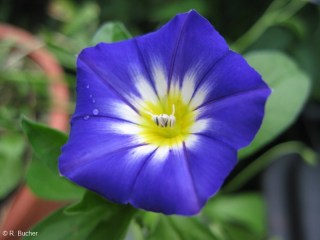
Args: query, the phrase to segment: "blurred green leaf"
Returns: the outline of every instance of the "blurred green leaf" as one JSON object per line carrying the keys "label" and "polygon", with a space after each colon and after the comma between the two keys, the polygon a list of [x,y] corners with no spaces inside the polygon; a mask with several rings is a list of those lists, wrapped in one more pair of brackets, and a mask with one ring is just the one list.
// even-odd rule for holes
{"label": "blurred green leaf", "polygon": [[[90,234],[94,228],[101,220],[103,216],[104,212],[94,212],[86,214],[77,215],[71,216],[64,215],[62,208],[34,227],[31,231],[38,232],[37,239],[40,240],[63,240],[67,239],[72,240],[82,240],[91,239]],[[25,237],[24,240],[33,239],[36,237]]]}
{"label": "blurred green leaf", "polygon": [[128,205],[127,206],[123,205],[118,205],[116,210],[112,213],[112,215],[98,224],[90,235],[90,239],[94,239],[99,240],[109,238],[107,239],[112,239],[121,240],[125,238],[126,234],[132,218],[136,211],[135,209]]}
{"label": "blurred green leaf", "polygon": [[73,215],[80,214],[85,212],[89,212],[92,210],[98,210],[99,208],[103,209],[107,206],[105,205],[108,204],[112,207],[112,203],[111,203],[105,199],[99,196],[95,193],[90,191],[86,191],[81,200],[69,206],[68,206],[64,209],[64,213],[67,215]]}
{"label": "blurred green leaf", "polygon": [[[61,209],[53,214],[33,228],[32,230],[39,233],[36,239],[45,240],[63,240],[67,239],[74,240],[84,240],[89,239],[93,240],[110,239],[123,239],[132,218],[136,210],[130,206],[124,205],[113,204],[103,199],[94,193],[90,192],[87,192],[81,202],[78,203],[78,210],[83,206],[81,211],[74,211],[73,214],[67,214],[65,209]],[[32,239],[35,237],[25,238],[26,239]]]}
{"label": "blurred green leaf", "polygon": [[44,73],[36,71],[30,71],[25,70],[23,71],[16,69],[10,70],[6,69],[5,71],[3,70],[0,71],[1,77],[3,80],[17,84],[24,83],[30,83],[34,85],[38,84],[44,86],[45,86],[48,80],[48,78]]}
{"label": "blurred green leaf", "polygon": [[[267,50],[265,49],[283,51],[287,51],[289,47],[293,44],[295,44],[296,37],[295,32],[291,31],[291,29],[283,27],[277,26],[273,26],[268,29],[262,34],[260,38],[251,45],[248,47],[248,51]],[[275,42],[274,39],[278,39]]]}
{"label": "blurred green leaf", "polygon": [[316,63],[318,63],[316,66],[314,73],[313,92],[313,97],[318,100],[319,103],[320,101],[320,80],[319,71],[320,53],[320,49],[318,46],[318,45],[320,41],[320,22],[319,24],[314,37],[312,37],[312,49],[310,49],[315,55],[316,56],[312,59],[315,59]]}
{"label": "blurred green leaf", "polygon": [[105,42],[110,43],[128,39],[132,37],[128,30],[125,27],[121,22],[108,22],[106,23],[100,27],[94,36],[91,43],[93,45],[95,45],[101,42]]}
{"label": "blurred green leaf", "polygon": [[205,217],[206,217],[214,223],[219,221],[222,225],[237,226],[235,225],[242,226],[243,229],[247,229],[251,232],[257,236],[261,236],[265,234],[266,230],[266,214],[265,205],[263,199],[261,195],[257,193],[244,193],[240,194],[226,195],[221,195],[217,196],[207,203],[207,204],[202,212]]}
{"label": "blurred green leaf", "polygon": [[139,212],[142,213],[138,216],[141,217],[141,222],[143,222],[143,225],[152,233],[157,226],[159,221],[159,219],[161,215],[153,212]]}
{"label": "blurred green leaf", "polygon": [[130,225],[129,226],[127,234],[125,238],[125,240],[144,240],[144,237],[143,232],[139,225],[135,222],[137,221],[131,221]]}
{"label": "blurred green leaf", "polygon": [[68,180],[54,173],[46,166],[44,162],[39,159],[34,157],[31,162],[27,172],[26,179],[26,183],[33,193],[38,196],[45,199],[56,200],[72,200],[79,199],[83,195],[84,189],[79,187]]}
{"label": "blurred green leaf", "polygon": [[320,103],[320,77],[319,73],[320,53],[320,47],[319,43],[320,39],[320,23],[318,29],[314,33],[314,35],[311,35],[308,39],[303,42],[295,44],[295,46],[292,50],[292,53],[301,67],[307,72],[312,79],[312,97]]}
{"label": "blurred green leaf", "polygon": [[165,239],[176,240],[192,240],[205,239],[207,240],[216,239],[214,235],[210,231],[208,227],[205,224],[201,223],[199,219],[195,218],[191,218],[175,216],[160,216],[157,225],[154,229],[146,239],[151,240],[161,240]]}
{"label": "blurred green leaf", "polygon": [[237,240],[241,239],[246,240],[264,240],[266,239],[264,234],[259,236],[251,231],[245,226],[240,224],[234,223],[225,223],[221,226],[223,233],[223,239],[230,240]]}
{"label": "blurred green leaf", "polygon": [[156,226],[154,230],[146,239],[149,240],[159,240],[166,239],[177,240],[181,240],[183,239],[179,236],[179,232],[173,227],[165,216],[160,216]]}
{"label": "blurred green leaf", "polygon": [[70,21],[75,17],[76,11],[77,6],[75,2],[71,1],[61,0],[55,0],[50,2],[50,6],[49,11],[50,17],[61,21],[66,22]]}
{"label": "blurred green leaf", "polygon": [[56,46],[49,43],[48,48],[56,57],[63,66],[69,69],[70,69],[74,70],[76,66],[76,53],[73,53],[69,51],[71,50],[67,51],[64,47],[60,46]]}
{"label": "blurred green leaf", "polygon": [[167,21],[180,12],[180,13],[190,11],[190,9],[194,9],[198,11],[201,14],[205,15],[205,14],[208,10],[206,5],[204,1],[190,0],[184,0],[182,1],[175,1],[164,3],[161,8],[155,8],[150,15],[150,19],[158,21],[163,22]]}
{"label": "blurred green leaf", "polygon": [[289,127],[295,120],[299,114],[310,93],[310,80],[297,66],[290,58],[279,52],[275,51],[258,51],[247,54],[245,57],[251,66],[255,68],[262,76],[272,90],[272,93],[269,98],[266,105],[265,116],[261,127],[254,140],[250,145],[239,152],[241,159],[253,153],[268,143]]}
{"label": "blurred green leaf", "polygon": [[66,68],[73,70],[75,70],[76,55],[80,52],[80,50],[89,45],[88,41],[91,37],[87,37],[84,35],[91,35],[91,33],[83,32],[75,36],[68,36],[64,34],[57,32],[47,31],[43,31],[41,37],[46,41],[46,46],[50,52],[54,54],[57,59],[58,59],[60,64]]}
{"label": "blurred green leaf", "polygon": [[27,136],[29,141],[36,156],[47,165],[48,168],[54,173],[58,173],[58,158],[61,152],[60,148],[67,142],[67,135],[54,129],[50,128],[46,126],[32,121],[26,118],[23,118],[21,123],[24,131]]}
{"label": "blurred green leaf", "polygon": [[14,46],[17,43],[14,41],[9,39],[5,40],[7,39],[0,41],[0,69],[4,67],[7,60],[7,58],[11,50]]}
{"label": "blurred green leaf", "polygon": [[9,193],[11,191],[16,187],[23,174],[23,155],[25,146],[23,138],[18,134],[10,133],[12,134],[5,134],[1,135],[0,140],[0,183],[1,181],[0,188],[0,199],[6,197]]}
{"label": "blurred green leaf", "polygon": [[47,78],[44,74],[33,68],[27,69],[8,68],[6,69],[0,70],[0,120],[0,131],[8,132],[11,131],[16,132],[21,130],[21,114],[32,115],[36,114],[40,117],[44,115],[39,113],[39,112],[43,113],[48,107],[48,100]]}
{"label": "blurred green leaf", "polygon": [[101,197],[95,193],[90,191],[87,191],[82,200],[78,203],[76,203],[65,209],[64,213],[67,215],[80,215],[85,213],[89,213],[93,211],[101,212],[105,212],[103,219],[96,225],[94,229],[90,235],[90,239],[98,239],[96,240],[104,239],[107,235],[108,239],[122,239],[124,238],[130,223],[133,216],[137,210],[132,207],[128,205],[115,204]]}
{"label": "blurred green leaf", "polygon": [[92,24],[97,22],[99,14],[99,8],[97,4],[93,2],[86,2],[86,3],[82,5],[78,5],[77,10],[77,11],[72,19],[65,25],[64,26],[62,32],[67,35],[72,35],[83,32],[88,30]]}
{"label": "blurred green leaf", "polygon": [[67,136],[59,131],[55,130],[34,122],[23,117],[22,122],[22,127],[30,142],[36,157],[33,158],[28,171],[26,180],[28,185],[35,194],[43,198],[56,200],[73,199],[77,199],[82,196],[84,189],[80,188],[69,181],[59,176],[58,169],[58,158],[60,154],[60,148],[67,140]]}

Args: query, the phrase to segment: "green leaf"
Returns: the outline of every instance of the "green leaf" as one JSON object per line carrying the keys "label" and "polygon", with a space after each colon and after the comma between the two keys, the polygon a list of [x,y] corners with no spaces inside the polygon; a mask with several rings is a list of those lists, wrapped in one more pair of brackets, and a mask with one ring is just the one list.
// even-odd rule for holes
{"label": "green leaf", "polygon": [[159,222],[159,219],[161,215],[153,212],[140,212],[140,213],[138,217],[142,218],[139,220],[144,223],[142,224],[151,232],[155,231],[154,230],[157,226]]}
{"label": "green leaf", "polygon": [[24,140],[20,135],[16,134],[3,134],[0,139],[0,183],[1,181],[0,188],[0,199],[1,199],[8,195],[17,185],[23,174],[23,164],[22,160],[25,147]]}
{"label": "green leaf", "polygon": [[[100,222],[99,222],[90,236],[90,239],[102,239],[106,236],[111,239],[123,239],[125,235],[127,229],[133,216],[137,210],[128,205],[124,205],[116,204],[110,202],[91,191],[87,191],[83,198],[80,202],[74,204],[64,209],[64,213],[67,215],[80,215],[84,213],[89,213],[93,211],[105,212],[105,218]],[[109,220],[112,219],[112,221]]]}
{"label": "green leaf", "polygon": [[[37,239],[40,240],[63,240],[67,239],[74,240],[82,240],[91,239],[90,234],[94,228],[100,221],[104,213],[100,212],[96,212],[92,213],[70,216],[64,215],[64,209],[60,209],[54,213],[34,227],[31,231],[34,232],[38,232]],[[36,237],[25,237],[25,240],[32,240]]]}
{"label": "green leaf", "polygon": [[310,93],[310,80],[297,66],[291,59],[280,52],[274,51],[258,51],[247,54],[245,57],[251,66],[259,72],[272,90],[272,93],[269,98],[266,105],[265,116],[261,127],[254,140],[250,145],[239,152],[240,158],[245,157],[253,153],[268,143],[289,127],[296,119],[303,107]]}
{"label": "green leaf", "polygon": [[95,193],[87,190],[81,200],[65,208],[64,213],[67,215],[73,215],[80,214],[84,212],[89,212],[92,210],[102,209],[106,207],[109,204],[111,208],[113,205],[112,203],[103,198],[99,196]]}
{"label": "green leaf", "polygon": [[23,118],[21,124],[22,122],[22,127],[24,131],[27,136],[29,141],[36,156],[47,165],[47,167],[55,173],[59,172],[58,171],[58,158],[61,152],[60,148],[65,144],[67,140],[67,136],[63,133],[56,130],[48,127],[44,125],[34,122],[26,118]]}
{"label": "green leaf", "polygon": [[63,33],[67,35],[74,35],[90,29],[91,25],[96,23],[97,21],[98,23],[99,12],[99,8],[97,4],[93,2],[87,2],[83,4],[78,4],[78,6],[76,9],[77,11],[75,16],[63,26],[62,33]]}
{"label": "green leaf", "polygon": [[121,22],[108,22],[106,23],[100,27],[94,36],[91,43],[94,45],[99,44],[97,43],[104,42],[111,43],[119,41],[128,39],[132,37],[131,35],[125,27]]}
{"label": "green leaf", "polygon": [[130,206],[123,206],[119,205],[117,210],[114,210],[112,215],[108,218],[102,221],[97,225],[93,231],[90,236],[90,239],[94,239],[99,240],[108,238],[109,239],[121,240],[125,237],[130,224],[131,220],[133,216],[136,212],[137,211]]}
{"label": "green leaf", "polygon": [[44,162],[36,158],[33,158],[28,169],[26,177],[26,183],[33,193],[38,196],[45,199],[56,200],[74,200],[79,199],[83,195],[84,189],[74,184],[68,180],[50,171],[48,167],[44,163]]}
{"label": "green leaf", "polygon": [[[80,202],[72,207],[77,206],[77,211],[73,211],[71,215],[66,208],[59,210],[37,225],[31,231],[39,233],[36,239],[43,240],[63,240],[67,239],[74,240],[79,240],[92,239],[90,240],[111,239],[118,240],[123,239],[125,235],[130,222],[136,211],[135,209],[130,206],[110,203],[94,193],[88,191]],[[26,237],[25,240],[34,239]]]}
{"label": "green leaf", "polygon": [[153,8],[155,9],[151,12],[150,17],[153,21],[164,22],[168,21],[169,20],[179,12],[187,12],[191,10],[189,9],[196,9],[201,15],[205,15],[210,11],[204,1],[183,0],[185,1],[174,1],[164,2],[159,9],[159,7]]}
{"label": "green leaf", "polygon": [[129,226],[127,234],[125,238],[125,240],[144,240],[144,237],[143,232],[141,228],[136,221],[131,221],[130,225]]}
{"label": "green leaf", "polygon": [[181,239],[191,240],[206,239],[215,239],[215,238],[212,234],[209,229],[206,225],[196,218],[190,218],[174,216],[175,217],[169,217],[169,219],[172,225],[180,235]]}
{"label": "green leaf", "polygon": [[229,224],[236,224],[245,228],[250,229],[251,232],[257,235],[263,235],[266,231],[266,214],[265,205],[263,199],[261,195],[256,193],[247,193],[243,194],[218,196],[209,201],[203,211],[203,215],[209,219],[213,222],[222,222],[222,225]]}
{"label": "green leaf", "polygon": [[221,228],[223,232],[223,239],[230,240],[237,240],[241,239],[250,240],[262,240],[266,239],[265,236],[266,238],[265,234],[258,235],[254,233],[247,228],[247,227],[240,224],[234,223],[223,223],[225,224],[221,225]]}
{"label": "green leaf", "polygon": [[295,43],[293,50],[292,48],[293,54],[300,66],[308,73],[312,80],[312,87],[311,94],[313,98],[319,102],[320,102],[320,78],[319,73],[320,51],[320,47],[318,43],[319,43],[320,39],[320,27],[319,25],[318,36],[314,36],[309,40],[307,40],[301,43]]}
{"label": "green leaf", "polygon": [[40,197],[47,199],[58,200],[78,199],[83,195],[84,189],[77,186],[59,175],[58,168],[58,158],[60,154],[60,149],[67,139],[66,135],[58,131],[24,118],[22,121],[22,127],[30,142],[35,156],[30,165],[26,178],[27,184],[34,193]]}
{"label": "green leaf", "polygon": [[153,232],[145,239],[150,240],[160,240],[165,239],[178,240],[182,240],[177,231],[178,230],[175,230],[166,217],[162,216],[160,216],[156,227],[155,227]]}
{"label": "green leaf", "polygon": [[[256,51],[260,49],[271,49],[274,51],[286,51],[294,42],[297,37],[290,29],[278,26],[273,26],[266,30],[259,39],[252,44],[249,48],[249,51]],[[273,41],[276,37],[277,41]]]}
{"label": "green leaf", "polygon": [[48,49],[54,54],[59,61],[59,62],[63,67],[74,70],[76,65],[76,53],[71,53],[70,50],[68,51],[62,47],[60,45],[60,47],[53,45],[49,43],[48,45]]}
{"label": "green leaf", "polygon": [[149,240],[161,240],[165,239],[176,240],[189,240],[208,239],[208,240],[212,239],[216,239],[214,235],[210,231],[208,227],[205,224],[201,223],[199,219],[195,218],[190,218],[174,216],[167,217],[165,216],[160,216],[157,225],[151,233],[147,238]]}
{"label": "green leaf", "polygon": [[10,54],[10,50],[16,45],[16,41],[15,41],[11,39],[2,39],[2,41],[0,43],[0,70],[5,69],[6,63],[8,60],[8,55]]}

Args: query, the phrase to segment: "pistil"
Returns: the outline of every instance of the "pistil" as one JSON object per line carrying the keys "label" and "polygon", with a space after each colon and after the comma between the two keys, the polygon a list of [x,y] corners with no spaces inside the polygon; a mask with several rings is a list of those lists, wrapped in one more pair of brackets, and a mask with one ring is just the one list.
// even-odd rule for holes
{"label": "pistil", "polygon": [[145,112],[148,114],[152,117],[153,122],[158,126],[161,127],[171,127],[171,128],[175,125],[176,119],[174,115],[175,113],[175,107],[173,103],[172,108],[172,113],[169,115],[165,114],[161,114],[157,115],[147,111]]}

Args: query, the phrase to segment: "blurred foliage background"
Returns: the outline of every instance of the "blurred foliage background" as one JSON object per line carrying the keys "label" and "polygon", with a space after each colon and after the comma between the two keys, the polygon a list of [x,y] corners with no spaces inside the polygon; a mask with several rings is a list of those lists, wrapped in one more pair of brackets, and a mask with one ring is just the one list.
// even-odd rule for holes
{"label": "blurred foliage background", "polygon": [[[1,0],[0,5],[0,22],[14,25],[26,30],[39,38],[44,46],[57,58],[63,69],[72,97],[69,108],[69,114],[73,113],[75,88],[75,64],[76,56],[83,48],[101,41],[111,42],[153,31],[178,13],[195,9],[210,21],[228,42],[233,50],[246,54],[248,61],[263,72],[267,65],[265,61],[278,62],[278,68],[284,71],[275,73],[289,80],[284,89],[296,89],[280,96],[293,104],[281,107],[272,126],[263,130],[262,144],[257,143],[239,154],[242,160],[230,177],[222,193],[256,191],[259,195],[250,193],[231,198],[228,194],[209,204],[205,213],[208,222],[218,220],[224,223],[223,228],[218,224],[210,225],[211,231],[222,239],[263,239],[267,230],[264,220],[264,201],[261,194],[261,171],[273,161],[289,154],[296,153],[309,162],[314,163],[320,150],[320,14],[319,1],[287,0],[241,1],[204,0],[76,0]],[[47,88],[48,78],[35,62],[28,58],[29,50],[9,39],[2,37],[0,44],[0,198],[4,201],[24,179],[31,154],[20,126],[21,115],[26,115],[43,122],[46,120],[50,102]],[[312,87],[291,86],[290,80],[301,75],[309,81]],[[267,60],[261,61],[252,53],[259,50],[270,53],[263,57]],[[245,216],[252,206],[256,215]],[[130,230],[134,236],[137,227],[133,222]],[[267,74],[273,73],[271,64]],[[223,238],[225,231],[230,238]],[[167,224],[162,218],[161,224]],[[289,120],[282,125],[281,121]],[[283,110],[288,109],[289,115]],[[281,125],[278,130],[276,124]],[[228,208],[222,206],[227,203]],[[289,77],[287,71],[291,71]]]}

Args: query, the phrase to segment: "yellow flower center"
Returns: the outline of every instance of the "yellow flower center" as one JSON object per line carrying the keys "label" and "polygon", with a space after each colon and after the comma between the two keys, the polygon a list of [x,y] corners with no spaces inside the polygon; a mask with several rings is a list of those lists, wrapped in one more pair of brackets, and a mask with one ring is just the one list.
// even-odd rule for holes
{"label": "yellow flower center", "polygon": [[[177,93],[173,94],[172,93],[165,96],[155,103],[151,102],[144,102],[144,108],[140,110],[141,122],[141,131],[139,134],[143,139],[146,143],[158,146],[165,146],[172,147],[183,142],[190,134],[190,130],[195,120],[195,114],[187,103],[184,103],[181,96],[181,93]],[[162,121],[160,117],[163,117],[164,121]],[[164,126],[161,122],[166,123]]]}

